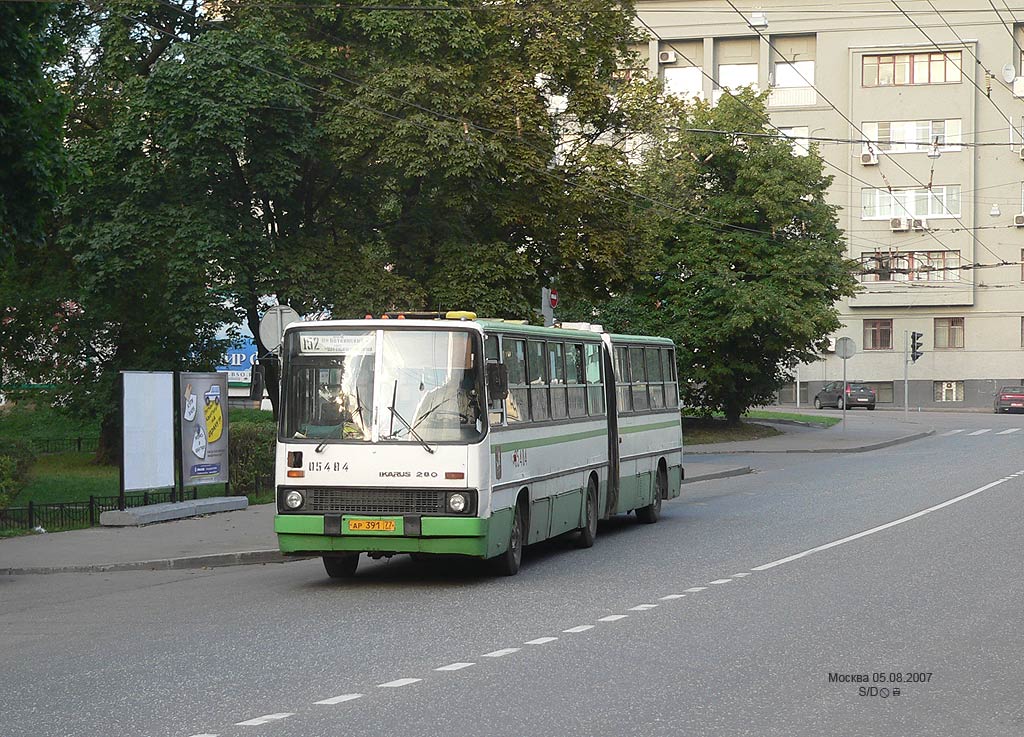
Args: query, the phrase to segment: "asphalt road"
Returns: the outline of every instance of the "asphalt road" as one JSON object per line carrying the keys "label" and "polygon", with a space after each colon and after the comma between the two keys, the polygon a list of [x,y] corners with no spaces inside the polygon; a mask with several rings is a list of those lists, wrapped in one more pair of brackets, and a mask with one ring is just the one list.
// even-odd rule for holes
{"label": "asphalt road", "polygon": [[645,527],[626,517],[602,525],[595,548],[579,551],[561,540],[528,549],[520,576],[495,580],[473,565],[423,565],[404,558],[363,563],[357,581],[329,581],[318,561],[200,571],[0,577],[0,736],[78,735],[219,736],[498,735],[953,735],[996,737],[1024,734],[1024,584],[1020,576],[1024,522],[1024,432],[1024,416],[962,415],[930,417],[939,432],[930,438],[868,454],[736,457],[759,473],[684,486],[684,498],[665,505],[660,523]]}

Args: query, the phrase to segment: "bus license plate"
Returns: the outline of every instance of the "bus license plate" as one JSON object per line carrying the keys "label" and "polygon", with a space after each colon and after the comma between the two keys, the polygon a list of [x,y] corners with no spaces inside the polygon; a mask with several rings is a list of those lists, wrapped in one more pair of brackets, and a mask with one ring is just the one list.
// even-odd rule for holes
{"label": "bus license plate", "polygon": [[348,531],[353,532],[394,532],[396,528],[395,520],[348,519]]}

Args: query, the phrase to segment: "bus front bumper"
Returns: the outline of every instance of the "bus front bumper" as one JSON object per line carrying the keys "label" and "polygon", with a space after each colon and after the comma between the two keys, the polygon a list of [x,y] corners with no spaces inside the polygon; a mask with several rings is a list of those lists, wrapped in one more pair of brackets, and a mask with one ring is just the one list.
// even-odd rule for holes
{"label": "bus front bumper", "polygon": [[394,521],[394,531],[349,531],[349,515],[312,515],[278,514],[275,518],[275,528],[282,553],[296,555],[320,555],[343,551],[356,552],[457,554],[486,558],[501,552],[500,547],[488,542],[492,519],[479,518],[378,516],[352,515],[351,519]]}

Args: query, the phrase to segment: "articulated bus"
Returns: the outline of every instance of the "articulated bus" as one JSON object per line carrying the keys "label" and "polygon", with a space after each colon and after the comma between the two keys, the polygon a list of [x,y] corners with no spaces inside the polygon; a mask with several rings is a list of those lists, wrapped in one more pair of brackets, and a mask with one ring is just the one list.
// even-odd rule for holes
{"label": "articulated bus", "polygon": [[361,552],[375,558],[400,554],[452,554],[490,559],[496,572],[512,576],[519,570],[523,546],[571,532],[581,548],[593,546],[598,520],[633,511],[641,523],[657,522],[663,500],[678,497],[682,478],[682,441],[674,345],[666,338],[608,334],[599,326],[578,325],[544,328],[506,321],[478,319],[471,313],[448,313],[435,319],[376,319],[292,323],[284,332],[276,483],[278,511],[274,525],[283,554],[322,557],[329,577],[354,576]]}

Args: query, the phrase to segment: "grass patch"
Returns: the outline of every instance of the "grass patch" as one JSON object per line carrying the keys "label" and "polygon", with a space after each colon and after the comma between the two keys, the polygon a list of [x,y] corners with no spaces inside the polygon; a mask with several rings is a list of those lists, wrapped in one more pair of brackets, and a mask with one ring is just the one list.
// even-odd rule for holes
{"label": "grass patch", "polygon": [[741,421],[738,426],[727,426],[724,419],[714,418],[695,418],[683,417],[683,433],[684,445],[708,444],[760,439],[783,434],[778,429],[761,424]]}
{"label": "grass patch", "polygon": [[842,420],[836,417],[787,412],[780,412],[761,410],[752,410],[744,415],[744,417],[755,419],[782,419],[796,421],[826,427],[830,427],[838,423]]}
{"label": "grass patch", "polygon": [[99,422],[79,419],[50,406],[44,398],[37,401],[26,401],[0,406],[0,438],[25,439],[52,439],[56,438],[99,437]]}
{"label": "grass patch", "polygon": [[272,412],[258,409],[240,408],[233,407],[229,409],[229,423],[244,422],[274,424],[275,422]]}

